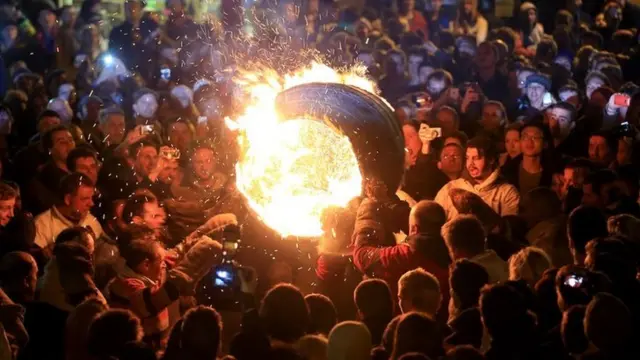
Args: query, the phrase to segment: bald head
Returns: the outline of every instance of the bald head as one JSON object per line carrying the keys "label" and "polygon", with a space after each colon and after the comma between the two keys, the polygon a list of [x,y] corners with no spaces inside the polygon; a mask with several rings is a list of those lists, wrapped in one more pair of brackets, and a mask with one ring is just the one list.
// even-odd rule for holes
{"label": "bald head", "polygon": [[38,269],[35,259],[29,253],[18,251],[5,254],[0,261],[0,284],[9,297],[16,302],[21,303],[33,300],[35,293]]}
{"label": "bald head", "polygon": [[437,232],[439,235],[441,227],[446,223],[446,215],[443,208],[434,201],[424,200],[419,202],[412,208],[409,219],[409,235],[413,235],[422,232],[424,233]]}

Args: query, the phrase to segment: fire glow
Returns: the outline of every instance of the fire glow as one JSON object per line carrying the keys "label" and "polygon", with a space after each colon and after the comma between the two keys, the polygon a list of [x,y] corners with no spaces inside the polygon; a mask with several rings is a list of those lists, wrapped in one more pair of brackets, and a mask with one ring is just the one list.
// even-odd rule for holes
{"label": "fire glow", "polygon": [[354,86],[375,94],[375,85],[364,76],[364,68],[358,67],[342,72],[314,62],[311,66],[282,77],[272,70],[243,73],[236,81],[249,96],[245,103],[244,113],[236,119],[225,119],[229,129],[238,130],[238,141],[241,153],[240,159],[236,166],[237,188],[245,197],[249,205],[265,224],[283,236],[315,237],[322,235],[321,213],[331,206],[345,207],[352,198],[360,195],[362,190],[362,176],[352,145],[347,136],[337,132],[320,119],[305,118],[293,119],[280,119],[275,109],[277,95],[284,90],[307,83],[339,83]]}

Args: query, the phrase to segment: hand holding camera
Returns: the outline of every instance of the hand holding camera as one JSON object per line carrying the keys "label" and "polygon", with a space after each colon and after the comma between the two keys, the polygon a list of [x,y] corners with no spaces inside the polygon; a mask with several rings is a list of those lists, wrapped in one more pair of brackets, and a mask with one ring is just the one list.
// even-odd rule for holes
{"label": "hand holding camera", "polygon": [[440,128],[432,128],[428,125],[424,123],[423,122],[420,126],[419,133],[419,137],[422,143],[424,144],[433,141],[433,140],[442,136],[442,129]]}
{"label": "hand holding camera", "polygon": [[608,102],[606,107],[607,109],[608,110],[616,112],[623,108],[628,108],[630,104],[631,100],[630,96],[622,93],[614,93],[610,98]]}

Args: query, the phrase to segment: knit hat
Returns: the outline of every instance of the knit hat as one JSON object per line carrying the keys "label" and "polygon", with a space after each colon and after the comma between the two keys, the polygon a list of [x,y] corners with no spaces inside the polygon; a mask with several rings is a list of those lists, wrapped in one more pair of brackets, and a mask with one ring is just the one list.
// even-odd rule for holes
{"label": "knit hat", "polygon": [[527,77],[525,85],[525,88],[535,83],[535,84],[539,84],[543,86],[548,92],[551,87],[551,82],[550,78],[542,74],[538,73],[531,75]]}

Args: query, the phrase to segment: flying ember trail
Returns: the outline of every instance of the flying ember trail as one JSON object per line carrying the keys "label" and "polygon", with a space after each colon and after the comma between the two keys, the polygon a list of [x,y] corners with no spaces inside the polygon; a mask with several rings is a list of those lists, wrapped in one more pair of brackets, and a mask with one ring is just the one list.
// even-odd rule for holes
{"label": "flying ember trail", "polygon": [[237,188],[245,197],[249,205],[265,224],[284,236],[316,237],[322,234],[321,214],[328,207],[344,207],[353,198],[362,194],[362,174],[351,143],[348,137],[340,133],[321,119],[308,116],[292,119],[282,119],[276,111],[276,98],[280,92],[299,85],[311,83],[339,83],[356,87],[375,94],[375,85],[364,76],[364,68],[357,67],[344,71],[338,71],[316,62],[308,67],[283,77],[272,70],[256,72],[244,72],[235,81],[249,95],[245,102],[244,113],[236,119],[226,119],[227,127],[238,131],[238,141],[241,153],[240,159],[236,166]]}

